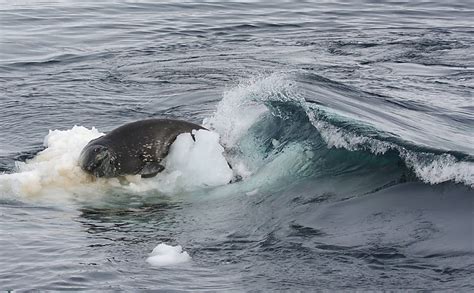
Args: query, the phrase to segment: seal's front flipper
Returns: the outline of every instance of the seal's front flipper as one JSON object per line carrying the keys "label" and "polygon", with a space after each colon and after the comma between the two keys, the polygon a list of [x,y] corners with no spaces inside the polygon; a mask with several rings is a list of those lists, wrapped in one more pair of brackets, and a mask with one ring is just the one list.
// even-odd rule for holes
{"label": "seal's front flipper", "polygon": [[144,165],[144,166],[140,172],[142,178],[150,178],[155,176],[160,172],[164,170],[164,166],[163,166],[157,162],[146,162]]}

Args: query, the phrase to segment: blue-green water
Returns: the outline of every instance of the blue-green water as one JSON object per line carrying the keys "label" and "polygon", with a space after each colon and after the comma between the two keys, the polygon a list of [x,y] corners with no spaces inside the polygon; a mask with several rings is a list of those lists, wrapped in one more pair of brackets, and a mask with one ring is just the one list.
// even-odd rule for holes
{"label": "blue-green water", "polygon": [[[130,2],[19,1],[0,4],[0,172],[0,288],[6,290],[105,290],[222,291],[431,289],[463,291],[474,290],[474,218],[473,80],[474,76],[472,4],[468,1],[445,2],[295,2]],[[242,173],[243,180],[222,186],[182,190],[162,180],[156,189],[138,181],[137,188],[103,185],[91,185],[75,179],[68,156],[47,158],[36,166],[29,161],[45,148],[43,142],[49,130],[69,131],[54,146],[73,153],[80,135],[72,130],[74,125],[108,131],[127,122],[153,117],[177,118],[205,124],[220,135],[232,165]],[[157,244],[181,245],[193,259],[187,263],[155,268],[145,261]]]}

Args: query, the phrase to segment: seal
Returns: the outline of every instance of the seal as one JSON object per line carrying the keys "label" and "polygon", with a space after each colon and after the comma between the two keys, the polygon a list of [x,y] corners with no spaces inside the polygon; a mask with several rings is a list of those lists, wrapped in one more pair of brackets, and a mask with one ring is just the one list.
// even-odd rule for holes
{"label": "seal", "polygon": [[149,178],[155,176],[165,168],[161,164],[162,159],[168,154],[171,145],[179,134],[186,133],[192,133],[193,130],[206,129],[196,124],[180,120],[166,119],[147,119],[126,124],[115,129],[105,135],[91,141],[85,146],[81,152],[79,159],[79,165],[84,171],[97,177],[104,177],[108,178],[140,174],[142,178]]}

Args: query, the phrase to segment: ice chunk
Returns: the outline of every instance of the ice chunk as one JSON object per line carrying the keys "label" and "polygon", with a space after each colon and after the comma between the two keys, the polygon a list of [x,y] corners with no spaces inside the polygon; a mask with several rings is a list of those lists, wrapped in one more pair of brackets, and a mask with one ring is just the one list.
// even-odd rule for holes
{"label": "ice chunk", "polygon": [[166,266],[175,265],[187,262],[191,260],[191,258],[187,252],[183,250],[180,245],[175,246],[171,246],[164,243],[161,243],[152,250],[150,256],[145,260],[153,266]]}

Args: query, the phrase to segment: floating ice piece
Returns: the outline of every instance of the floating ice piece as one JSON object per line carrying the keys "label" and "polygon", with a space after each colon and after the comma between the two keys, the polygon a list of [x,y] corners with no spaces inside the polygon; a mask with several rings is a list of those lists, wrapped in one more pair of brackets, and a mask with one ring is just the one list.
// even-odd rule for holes
{"label": "floating ice piece", "polygon": [[175,246],[171,246],[164,243],[162,243],[155,247],[146,261],[153,266],[167,266],[179,264],[187,262],[191,260],[191,258],[187,252],[182,250],[182,247],[179,245]]}

